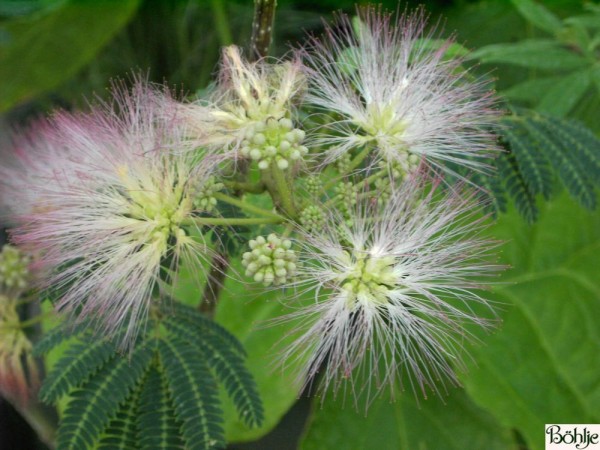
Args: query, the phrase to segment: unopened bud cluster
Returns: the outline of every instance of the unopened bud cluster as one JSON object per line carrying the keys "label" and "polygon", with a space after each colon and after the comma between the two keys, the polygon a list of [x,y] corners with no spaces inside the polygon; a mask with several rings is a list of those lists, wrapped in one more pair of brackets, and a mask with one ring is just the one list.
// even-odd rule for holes
{"label": "unopened bud cluster", "polygon": [[312,196],[317,196],[323,193],[323,184],[319,176],[311,175],[304,180],[304,186],[308,194]]}
{"label": "unopened bud cluster", "polygon": [[209,177],[198,190],[196,198],[194,200],[194,205],[198,210],[203,211],[210,212],[214,210],[216,206],[218,200],[213,195],[224,188],[224,184],[219,182],[213,177]]}
{"label": "unopened bud cluster", "polygon": [[266,239],[261,236],[249,241],[251,251],[244,253],[242,263],[246,270],[246,276],[252,277],[257,282],[261,282],[264,286],[279,285],[287,282],[294,274],[296,270],[296,254],[291,248],[292,242],[287,239],[281,239],[275,234],[270,234]]}
{"label": "unopened bud cluster", "polygon": [[29,257],[25,255],[18,249],[11,245],[5,245],[0,253],[0,286],[10,289],[12,288],[23,289],[27,287],[27,283],[29,272],[28,266],[30,261]]}
{"label": "unopened bud cluster", "polygon": [[351,167],[352,159],[351,155],[348,153],[344,153],[337,162],[337,169],[340,174],[344,174],[349,172]]}
{"label": "unopened bud cluster", "polygon": [[264,122],[259,122],[255,124],[253,128],[249,130],[242,144],[241,154],[257,162],[259,168],[264,170],[269,168],[273,162],[282,170],[288,169],[291,162],[299,160],[308,153],[308,149],[301,144],[305,136],[305,132],[300,129],[294,128],[292,121],[287,118],[282,118],[278,120],[270,119]]}
{"label": "unopened bud cluster", "polygon": [[334,189],[336,194],[335,199],[337,205],[345,218],[350,219],[354,216],[354,208],[357,202],[358,196],[358,186],[357,186],[351,182],[340,182]]}
{"label": "unopened bud cluster", "polygon": [[318,206],[314,205],[310,205],[303,209],[300,215],[299,219],[301,224],[307,232],[312,232],[321,230],[324,227],[326,218],[324,213],[322,209]]}
{"label": "unopened bud cluster", "polygon": [[390,161],[390,165],[388,170],[390,170],[390,177],[395,180],[402,180],[406,175],[414,172],[418,167],[420,163],[421,157],[414,153],[407,151],[399,152],[399,153],[394,161]]}

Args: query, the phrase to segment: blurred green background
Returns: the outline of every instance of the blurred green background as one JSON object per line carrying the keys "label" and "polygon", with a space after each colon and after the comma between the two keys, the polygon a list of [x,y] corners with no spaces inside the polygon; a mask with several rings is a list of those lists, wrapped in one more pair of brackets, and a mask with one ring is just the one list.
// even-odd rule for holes
{"label": "blurred green background", "polygon": [[[502,326],[492,334],[479,336],[482,342],[473,348],[468,372],[461,378],[465,389],[453,389],[445,396],[416,401],[411,393],[401,394],[393,404],[384,398],[373,406],[367,417],[340,402],[311,402],[306,396],[296,403],[297,392],[290,389],[289,380],[268,368],[266,355],[281,331],[256,330],[254,326],[260,319],[280,313],[277,300],[238,302],[234,285],[220,305],[216,317],[248,346],[251,368],[258,380],[268,417],[261,430],[245,430],[228,411],[227,434],[233,442],[231,449],[377,450],[384,449],[543,449],[543,423],[600,423],[600,261],[600,214],[586,210],[561,192],[540,205],[540,219],[531,226],[510,206],[488,233],[504,241],[501,260],[510,266],[492,295],[501,305]],[[57,107],[69,109],[85,108],[88,99],[105,96],[111,80],[141,73],[190,97],[208,86],[217,68],[220,46],[234,43],[247,48],[250,39],[253,10],[252,0],[96,0],[0,0],[0,146],[5,145],[11,129]],[[498,90],[517,104],[580,120],[596,133],[600,133],[600,62],[593,60],[584,81],[573,79],[565,67],[550,69],[530,64],[496,63],[492,59],[471,69],[495,78]],[[387,0],[382,3],[391,10],[413,8],[423,3],[443,36],[454,35],[459,43],[470,49],[498,43],[514,43],[533,38],[557,38],[570,50],[568,36],[555,35],[527,21],[508,0],[401,2]],[[353,0],[279,0],[271,55],[282,56],[309,32],[317,34],[335,9],[354,13]],[[41,448],[5,404],[0,406],[0,450]],[[560,18],[583,16],[585,1],[561,0],[540,2]],[[543,100],[548,90],[559,83],[565,99]],[[590,22],[591,29],[600,30],[600,23]],[[559,102],[561,110],[551,110]]]}

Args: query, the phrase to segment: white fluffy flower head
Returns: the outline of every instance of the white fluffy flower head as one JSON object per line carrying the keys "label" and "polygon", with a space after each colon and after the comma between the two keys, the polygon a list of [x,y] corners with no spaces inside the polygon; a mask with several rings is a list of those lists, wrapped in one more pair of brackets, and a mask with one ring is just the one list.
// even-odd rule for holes
{"label": "white fluffy flower head", "polygon": [[490,155],[495,148],[493,135],[489,131],[494,125],[498,113],[493,108],[494,99],[481,82],[471,80],[466,69],[460,67],[461,59],[449,59],[445,55],[452,41],[447,41],[434,51],[425,42],[432,36],[423,34],[426,23],[423,11],[401,17],[396,21],[378,8],[359,9],[359,20],[352,22],[346,17],[341,17],[335,29],[327,28],[324,40],[313,39],[303,53],[310,83],[306,101],[327,113],[336,113],[338,117],[318,140],[324,146],[333,145],[328,151],[326,162],[339,158],[354,147],[370,145],[376,149],[376,158],[401,167],[404,172],[411,172],[422,162],[433,168],[453,173],[448,164],[462,165],[475,170],[483,169],[482,158]]}
{"label": "white fluffy flower head", "polygon": [[[38,265],[49,272],[47,285],[61,292],[56,304],[59,310],[70,312],[78,318],[99,323],[100,330],[111,333],[125,326],[127,331],[121,341],[126,345],[132,344],[148,313],[154,294],[166,288],[168,279],[175,277],[181,259],[197,260],[206,256],[207,246],[188,232],[195,212],[194,199],[214,170],[216,161],[193,151],[196,145],[187,138],[188,133],[175,118],[169,119],[155,98],[166,93],[154,91],[141,82],[130,93],[119,89],[115,91],[116,113],[110,104],[96,105],[91,113],[77,115],[58,113],[48,123],[39,146],[29,145],[27,158],[21,163],[23,171],[15,173],[5,188],[18,197],[24,192],[23,201],[33,203],[12,218],[19,224],[12,232],[14,240],[40,255]],[[54,169],[61,163],[63,168],[59,173]],[[34,166],[27,163],[32,160],[38,161]]]}
{"label": "white fluffy flower head", "polygon": [[488,303],[478,292],[480,279],[499,268],[486,260],[487,253],[495,244],[473,236],[483,224],[477,219],[472,198],[464,199],[454,193],[447,195],[432,191],[424,195],[422,186],[413,181],[404,183],[382,207],[373,201],[359,202],[351,225],[347,225],[336,213],[331,213],[325,226],[316,233],[305,233],[302,237],[304,244],[299,259],[297,289],[315,291],[314,302],[300,307],[287,318],[300,319],[299,336],[287,350],[286,357],[306,361],[301,379],[310,381],[322,369],[324,391],[329,385],[335,393],[347,381],[357,399],[362,393],[367,396],[387,385],[391,387],[408,379],[413,390],[426,393],[427,387],[437,391],[436,383],[441,380],[455,381],[455,367],[461,367],[462,342],[470,337],[465,325],[471,323],[484,326],[489,322],[475,314],[473,307],[477,303],[488,309]]}
{"label": "white fluffy flower head", "polygon": [[[284,135],[290,132],[292,127],[291,117],[294,102],[303,89],[305,78],[298,60],[272,64],[264,60],[249,62],[243,58],[238,47],[230,46],[223,49],[218,83],[213,94],[208,100],[184,106],[186,120],[203,143],[222,150],[237,149],[245,144],[256,144],[254,148],[262,146],[264,138],[269,142],[267,130],[272,133]],[[274,139],[274,143],[266,142],[267,145],[278,146],[280,140]],[[260,142],[252,142],[256,134],[261,134]]]}

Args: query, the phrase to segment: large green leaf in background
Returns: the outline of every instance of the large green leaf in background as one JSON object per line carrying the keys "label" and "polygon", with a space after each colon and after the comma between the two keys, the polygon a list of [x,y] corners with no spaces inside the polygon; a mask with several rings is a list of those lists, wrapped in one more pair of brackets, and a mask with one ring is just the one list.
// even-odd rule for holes
{"label": "large green leaf in background", "polygon": [[417,402],[412,392],[401,393],[393,404],[389,399],[379,399],[370,407],[366,416],[363,412],[356,412],[351,401],[342,407],[340,403],[326,400],[321,410],[318,401],[308,425],[308,430],[301,443],[301,450],[321,450],[328,449],[361,450],[371,449],[384,450],[466,450],[504,450],[516,448],[512,441],[510,430],[501,427],[492,416],[479,408],[459,389],[451,389],[448,397],[433,396],[426,400],[421,399]]}
{"label": "large green leaf in background", "polygon": [[135,11],[140,0],[102,0],[94,1],[72,0],[46,14],[6,22],[0,29],[5,38],[0,47],[0,113],[57,86],[74,75],[86,64],[92,60],[97,53],[128,21]]}
{"label": "large green leaf in background", "polygon": [[531,450],[544,449],[544,423],[598,423],[600,419],[600,303],[600,213],[589,213],[564,195],[544,205],[539,221],[533,226],[528,225],[514,210],[502,216],[490,230],[491,235],[506,241],[502,248],[502,260],[511,265],[494,289],[494,299],[501,301],[502,326],[492,334],[480,336],[482,343],[471,350],[473,356],[468,372],[461,377],[470,398],[461,390],[453,390],[443,403],[437,396],[416,404],[411,393],[402,393],[393,404],[386,400],[376,402],[366,416],[354,412],[350,404],[344,409],[334,403],[327,403],[313,412],[302,446],[303,450],[330,448],[356,449],[371,448],[400,450],[453,448],[474,450],[511,449],[510,429],[517,429]]}
{"label": "large green leaf in background", "polygon": [[519,430],[532,450],[544,449],[544,423],[600,423],[600,275],[600,212],[590,213],[563,196],[546,204],[538,222],[533,226],[528,226],[513,213],[502,217],[493,231],[495,236],[509,241],[504,247],[504,259],[513,266],[503,277],[504,284],[495,289],[499,299],[505,302],[504,323],[498,332],[484,340],[484,344],[473,350],[474,362],[468,375],[463,380],[467,391],[478,404],[491,412],[505,425]]}

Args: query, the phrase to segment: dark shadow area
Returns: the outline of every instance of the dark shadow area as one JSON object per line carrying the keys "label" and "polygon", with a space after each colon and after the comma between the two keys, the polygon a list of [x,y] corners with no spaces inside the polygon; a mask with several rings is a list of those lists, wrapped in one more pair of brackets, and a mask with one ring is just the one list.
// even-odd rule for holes
{"label": "dark shadow area", "polygon": [[272,431],[262,438],[254,442],[239,444],[233,444],[228,447],[228,450],[296,450],[310,412],[311,404],[311,398],[305,396],[300,398],[290,410],[286,414],[279,423]]}
{"label": "dark shadow area", "polygon": [[34,432],[25,421],[14,409],[11,405],[4,400],[0,398],[0,450],[47,450],[47,447],[40,442],[36,437]]}

